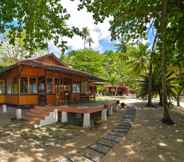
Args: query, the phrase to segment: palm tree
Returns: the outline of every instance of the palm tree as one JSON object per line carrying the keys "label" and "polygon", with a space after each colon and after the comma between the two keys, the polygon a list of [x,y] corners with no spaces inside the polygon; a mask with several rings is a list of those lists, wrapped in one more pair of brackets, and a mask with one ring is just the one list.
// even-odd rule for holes
{"label": "palm tree", "polygon": [[141,75],[142,74],[143,74],[147,73],[148,59],[148,57],[147,46],[146,46],[142,44],[141,44],[137,47],[139,48],[135,48],[130,51],[130,56],[131,54],[130,61],[129,59],[128,64],[130,65],[130,69],[131,68],[133,73]]}
{"label": "palm tree", "polygon": [[[166,72],[166,81],[167,95],[169,100],[172,101],[174,99],[176,99],[177,93],[177,91],[179,87],[179,85],[176,79],[177,79],[175,72],[173,70]],[[157,66],[156,68],[154,68],[152,75],[152,80],[151,95],[155,97],[159,95],[160,99],[160,104],[162,104],[162,97],[161,90],[162,86],[160,70]],[[140,97],[144,98],[148,96],[149,90],[149,75],[143,75],[141,81],[140,79],[139,90],[138,97]]]}
{"label": "palm tree", "polygon": [[89,45],[89,48],[91,48],[91,44],[95,42],[93,40],[90,36],[89,38],[88,36],[87,41]]}
{"label": "palm tree", "polygon": [[121,39],[120,43],[115,44],[115,46],[117,50],[117,51],[122,52],[126,52],[127,48],[126,43],[122,40]]}
{"label": "palm tree", "polygon": [[82,38],[84,41],[84,48],[86,48],[86,43],[87,39],[90,35],[89,29],[87,27],[83,27],[85,28],[82,28],[81,34]]}

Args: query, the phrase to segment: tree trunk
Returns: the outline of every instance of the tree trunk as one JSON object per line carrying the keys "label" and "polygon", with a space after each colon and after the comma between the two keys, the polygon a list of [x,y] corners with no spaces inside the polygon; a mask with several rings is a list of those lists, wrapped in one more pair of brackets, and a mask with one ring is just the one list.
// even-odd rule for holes
{"label": "tree trunk", "polygon": [[156,33],[152,47],[150,58],[149,72],[148,81],[148,104],[146,105],[150,106],[154,106],[152,104],[152,71],[153,67],[152,64],[153,66],[152,60],[154,49],[156,43],[157,35]]}
{"label": "tree trunk", "polygon": [[162,95],[160,91],[159,92],[159,105],[162,106],[163,106],[162,103]]}
{"label": "tree trunk", "polygon": [[177,94],[177,105],[179,108],[180,104],[180,94]]}
{"label": "tree trunk", "polygon": [[166,36],[167,20],[167,10],[168,0],[162,0],[162,7],[161,24],[160,32],[161,38],[161,70],[161,74],[162,90],[161,88],[162,96],[162,103],[164,111],[163,115],[162,122],[166,124],[172,124],[174,123],[171,118],[169,113],[169,109],[167,100],[167,95],[166,78],[166,57],[167,59],[166,52]]}
{"label": "tree trunk", "polygon": [[151,54],[150,62],[149,69],[149,74],[148,78],[149,76],[148,81],[148,101],[147,105],[150,106],[152,106],[152,52]]}

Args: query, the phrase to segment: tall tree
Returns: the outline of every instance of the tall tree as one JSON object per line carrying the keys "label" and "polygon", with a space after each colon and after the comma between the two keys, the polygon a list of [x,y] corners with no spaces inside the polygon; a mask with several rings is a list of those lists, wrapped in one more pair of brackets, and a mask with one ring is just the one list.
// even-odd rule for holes
{"label": "tall tree", "polygon": [[111,17],[111,27],[110,27],[112,38],[117,39],[121,38],[125,41],[129,41],[133,39],[140,39],[144,38],[147,33],[147,25],[153,21],[151,20],[155,20],[154,26],[158,32],[159,47],[159,51],[161,55],[161,64],[162,84],[163,105],[164,109],[163,120],[161,121],[168,123],[172,123],[169,114],[167,102],[167,96],[166,92],[167,88],[166,86],[165,71],[167,66],[168,60],[168,55],[166,55],[167,49],[171,44],[175,44],[177,42],[181,45],[184,39],[184,38],[178,37],[174,36],[175,40],[170,44],[166,44],[168,37],[172,34],[166,31],[170,28],[175,28],[177,34],[178,32],[182,33],[181,29],[184,27],[182,21],[184,4],[183,1],[179,0],[175,1],[155,0],[129,1],[120,1],[108,0],[108,2],[104,0],[81,0],[81,4],[79,5],[79,9],[81,9],[85,6],[88,10],[88,11],[93,13],[93,16],[96,22],[101,22],[107,17]]}
{"label": "tall tree", "polygon": [[25,32],[24,43],[24,47],[29,50],[31,55],[35,49],[40,48],[46,48],[48,40],[54,40],[55,45],[62,46],[62,43],[59,38],[63,36],[72,37],[74,32],[78,31],[75,27],[70,28],[66,25],[66,21],[69,19],[70,15],[68,14],[66,9],[62,6],[62,2],[59,0],[12,0],[14,1],[0,0],[0,33],[5,33],[3,32],[9,31],[8,39],[9,38],[11,44],[15,44],[15,38],[22,37],[20,33]]}
{"label": "tall tree", "polygon": [[94,43],[93,39],[90,37],[88,37],[87,40],[89,47],[90,49],[93,42]]}
{"label": "tall tree", "polygon": [[85,28],[82,28],[81,34],[82,38],[84,41],[84,48],[86,48],[86,43],[87,39],[90,35],[89,29],[87,27],[83,27]]}

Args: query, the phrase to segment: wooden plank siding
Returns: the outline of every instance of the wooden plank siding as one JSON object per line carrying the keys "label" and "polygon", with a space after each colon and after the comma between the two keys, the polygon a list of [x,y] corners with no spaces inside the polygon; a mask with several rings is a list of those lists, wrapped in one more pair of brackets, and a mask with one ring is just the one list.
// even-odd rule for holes
{"label": "wooden plank siding", "polygon": [[[18,92],[14,92],[14,90],[10,90],[9,94],[7,94],[7,86],[6,89],[6,93],[4,94],[0,94],[0,104],[6,103],[4,104],[23,105],[38,105],[39,103],[39,95],[42,93],[38,91],[39,80],[40,78],[45,79],[45,84],[46,104],[52,105],[68,103],[72,103],[72,102],[76,103],[80,102],[81,98],[81,96],[85,96],[86,100],[87,99],[89,94],[87,92],[82,92],[81,90],[81,86],[82,86],[81,82],[85,81],[89,84],[88,76],[80,73],[80,74],[76,72],[71,73],[67,73],[67,69],[66,65],[62,64],[59,59],[57,59],[53,56],[44,56],[35,60],[38,64],[39,62],[43,64],[52,66],[53,68],[47,68],[46,66],[40,67],[37,66],[31,63],[30,64],[21,64],[21,61],[16,64],[18,65],[14,66],[14,65],[0,75],[0,80],[4,80],[7,84],[7,80],[16,80],[18,84]],[[21,84],[26,85],[21,82],[22,77],[23,78],[27,79],[27,84],[28,90],[25,90],[26,92],[21,94],[20,85]],[[74,83],[80,84],[80,92],[78,93],[73,93],[71,88]],[[31,86],[31,79],[35,79],[36,81],[36,86],[37,92],[34,91],[34,92],[30,90]],[[60,88],[61,93],[59,92],[61,94],[56,94],[56,79],[60,80],[61,81],[59,86],[61,89]],[[52,79],[52,92],[47,92],[48,85],[47,80],[48,79]],[[65,67],[64,71],[55,70],[54,71],[54,66],[59,67],[57,66]],[[64,91],[66,86],[70,87],[69,90]],[[31,60],[24,60],[25,63],[30,61],[31,62]],[[35,82],[32,84],[34,87],[33,89],[35,90]],[[69,94],[66,97],[65,93]],[[36,94],[31,94],[31,92],[35,93]],[[10,81],[10,85],[14,85],[11,83]],[[58,102],[58,100],[60,101],[62,102]]]}

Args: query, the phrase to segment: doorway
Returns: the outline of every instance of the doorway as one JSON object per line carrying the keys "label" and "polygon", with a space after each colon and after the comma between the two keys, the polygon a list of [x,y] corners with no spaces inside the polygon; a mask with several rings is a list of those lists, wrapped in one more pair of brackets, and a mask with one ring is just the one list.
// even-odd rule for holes
{"label": "doorway", "polygon": [[46,87],[46,81],[45,77],[40,77],[38,80],[38,101],[39,105],[44,106],[47,104],[47,100]]}

